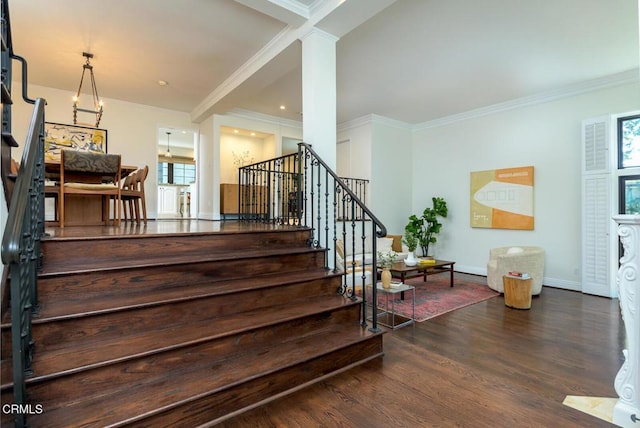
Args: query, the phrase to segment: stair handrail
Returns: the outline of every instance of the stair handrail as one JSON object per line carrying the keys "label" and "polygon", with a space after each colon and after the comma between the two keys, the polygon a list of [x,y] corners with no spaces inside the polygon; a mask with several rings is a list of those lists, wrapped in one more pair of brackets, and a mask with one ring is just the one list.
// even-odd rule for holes
{"label": "stair handrail", "polygon": [[[298,143],[299,147],[300,148],[304,147],[308,153],[312,155],[319,164],[323,166],[326,170],[340,186],[343,191],[351,197],[351,198],[361,210],[369,216],[378,229],[376,233],[378,237],[383,237],[387,235],[387,230],[383,223],[379,220],[367,206],[344,182],[332,168],[328,166],[324,160],[313,150],[311,145],[303,142]],[[301,162],[302,158],[300,158]]]}
{"label": "stair handrail", "polygon": [[[24,151],[10,205],[2,242],[1,257],[6,269],[10,269],[11,275],[10,285],[11,301],[13,380],[13,404],[26,404],[26,392],[25,377],[32,373],[31,363],[34,345],[32,337],[31,324],[32,316],[37,313],[38,306],[37,285],[37,272],[41,256],[40,239],[44,232],[44,111],[46,101],[39,97],[35,102]],[[17,427],[26,426],[25,414],[15,414],[15,423]]]}
{"label": "stair handrail", "polygon": [[[325,268],[342,273],[342,283],[338,290],[340,294],[355,300],[357,286],[362,286],[362,325],[366,326],[369,319],[372,323],[371,330],[378,331],[377,320],[377,286],[371,287],[371,303],[367,302],[368,296],[365,291],[367,282],[377,283],[377,264],[376,237],[386,237],[387,229],[364,202],[312,148],[310,144],[300,142],[296,153],[240,167],[238,172],[239,190],[239,203],[238,212],[242,221],[272,222],[310,228],[312,234],[308,243],[310,247],[326,249]],[[370,241],[371,260],[365,260],[365,250],[368,237]],[[343,257],[347,251],[351,255],[362,254],[361,259]],[[340,240],[337,235],[339,221],[342,227]],[[371,318],[367,316],[368,307],[372,312]],[[342,247],[342,257],[338,253],[338,247]],[[345,211],[339,217],[338,208]],[[351,225],[347,233],[347,223]]]}
{"label": "stair handrail", "polygon": [[[26,60],[22,57],[16,54],[13,49],[11,26],[9,9],[8,0],[4,0],[2,5],[3,7],[2,25],[5,26],[5,31],[2,32],[6,34],[6,39],[5,41],[9,55],[9,58],[19,61],[21,64],[22,75],[21,80],[22,97],[24,101],[30,104],[35,104],[35,100],[28,97],[27,90],[28,79],[27,76],[28,72],[27,71],[28,66]],[[7,70],[9,74],[9,78],[11,79],[11,69],[10,65],[7,65]],[[10,81],[6,84],[11,85]]]}

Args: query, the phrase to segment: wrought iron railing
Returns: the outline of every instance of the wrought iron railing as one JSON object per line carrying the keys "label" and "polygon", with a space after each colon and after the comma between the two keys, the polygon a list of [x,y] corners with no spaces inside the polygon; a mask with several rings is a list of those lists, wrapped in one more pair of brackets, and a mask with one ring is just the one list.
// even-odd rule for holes
{"label": "wrought iron railing", "polygon": [[[22,404],[26,403],[25,376],[31,375],[31,363],[34,345],[31,332],[31,318],[38,310],[37,275],[40,258],[40,239],[44,232],[44,112],[45,100],[37,99],[10,206],[2,243],[1,256],[6,269],[10,269],[11,276],[10,281],[11,305],[13,369],[13,390],[14,404]],[[16,426],[23,426],[25,422],[16,420]],[[24,413],[15,417],[24,419]]]}
{"label": "wrought iron railing", "polygon": [[[32,101],[27,95],[27,65],[25,60],[13,52],[8,6],[8,2],[4,0],[2,4],[2,40],[4,44],[2,57],[3,116],[2,120],[3,156],[11,157],[10,149],[5,152],[4,140],[9,138],[14,141],[11,132],[11,102],[4,102],[11,94],[11,60],[19,61],[22,66],[22,99],[31,104],[35,104],[20,165],[11,193],[8,208],[8,214],[2,241],[1,256],[10,286],[11,339],[13,404],[24,410],[27,401],[25,380],[32,372],[31,364],[34,348],[31,327],[31,319],[38,311],[37,274],[41,258],[40,239],[44,232],[44,122],[45,100],[40,98]],[[27,426],[26,413],[14,413],[14,425],[19,428]]]}
{"label": "wrought iron railing", "polygon": [[[340,177],[344,184],[366,205],[369,203],[367,189],[368,191],[369,180],[365,179],[349,177]],[[346,211],[347,215],[351,215],[351,212],[349,210],[342,206],[342,200],[339,200],[338,205],[338,213],[342,213]],[[355,219],[361,219],[363,213],[358,209],[355,213]],[[339,220],[351,220],[351,218],[347,217],[343,217]]]}
{"label": "wrought iron railing", "polygon": [[[339,293],[354,300],[360,298],[362,306],[361,315],[363,327],[370,320],[374,331],[378,330],[378,317],[376,284],[377,280],[377,264],[376,237],[386,236],[386,228],[375,216],[356,192],[343,180],[305,143],[299,143],[297,153],[241,167],[239,171],[239,217],[241,221],[255,221],[294,225],[310,228],[312,234],[308,244],[312,247],[328,249],[324,267],[343,273],[342,283],[338,290]],[[370,308],[371,316],[367,315]]]}

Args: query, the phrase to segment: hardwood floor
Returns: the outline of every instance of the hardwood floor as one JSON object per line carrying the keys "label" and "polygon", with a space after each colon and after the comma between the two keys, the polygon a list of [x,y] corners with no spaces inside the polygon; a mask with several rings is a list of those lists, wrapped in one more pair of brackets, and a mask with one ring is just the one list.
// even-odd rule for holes
{"label": "hardwood floor", "polygon": [[[624,331],[617,300],[584,295],[580,293],[545,287],[540,297],[534,297],[531,310],[518,310],[505,307],[501,296],[384,335],[385,356],[291,395],[252,410],[223,423],[223,427],[421,427],[604,427],[613,425],[563,405],[566,395],[616,397],[613,385],[615,376],[621,365]],[[486,278],[456,273],[480,281]]]}

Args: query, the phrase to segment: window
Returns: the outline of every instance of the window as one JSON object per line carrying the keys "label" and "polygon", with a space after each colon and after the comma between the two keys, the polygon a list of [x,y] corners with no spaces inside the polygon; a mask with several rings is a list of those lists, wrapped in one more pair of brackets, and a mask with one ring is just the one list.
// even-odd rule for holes
{"label": "window", "polygon": [[195,166],[194,164],[159,162],[158,165],[158,184],[175,184],[188,185],[195,181],[196,173]]}
{"label": "window", "polygon": [[191,164],[173,163],[173,184],[189,184],[195,181],[195,165]]}
{"label": "window", "polygon": [[618,118],[618,127],[617,131],[618,143],[618,165],[619,169],[640,167],[640,115],[633,115],[635,116],[622,117]]}
{"label": "window", "polygon": [[166,162],[159,162],[158,165],[158,183],[161,184],[165,184],[169,183],[168,165],[170,165]]}
{"label": "window", "polygon": [[621,214],[640,214],[640,175],[635,175],[631,176],[623,176],[619,177],[619,189],[620,211]]}

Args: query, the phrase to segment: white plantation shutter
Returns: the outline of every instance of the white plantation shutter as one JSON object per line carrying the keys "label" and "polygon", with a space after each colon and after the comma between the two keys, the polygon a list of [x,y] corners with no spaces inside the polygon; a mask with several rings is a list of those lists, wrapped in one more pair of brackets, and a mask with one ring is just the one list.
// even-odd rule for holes
{"label": "white plantation shutter", "polygon": [[602,117],[584,121],[582,134],[583,140],[583,151],[582,162],[583,166],[582,185],[582,288],[583,293],[611,297],[610,277],[610,234],[612,218],[611,203],[611,180],[609,172],[610,158],[610,152],[609,117]]}
{"label": "white plantation shutter", "polygon": [[588,173],[608,173],[609,157],[608,119],[601,118],[583,122],[583,172]]}
{"label": "white plantation shutter", "polygon": [[609,246],[610,238],[609,234],[611,217],[610,212],[610,181],[608,176],[601,175],[583,177],[584,182],[583,207],[582,278],[582,292],[605,296],[610,296],[609,283]]}

